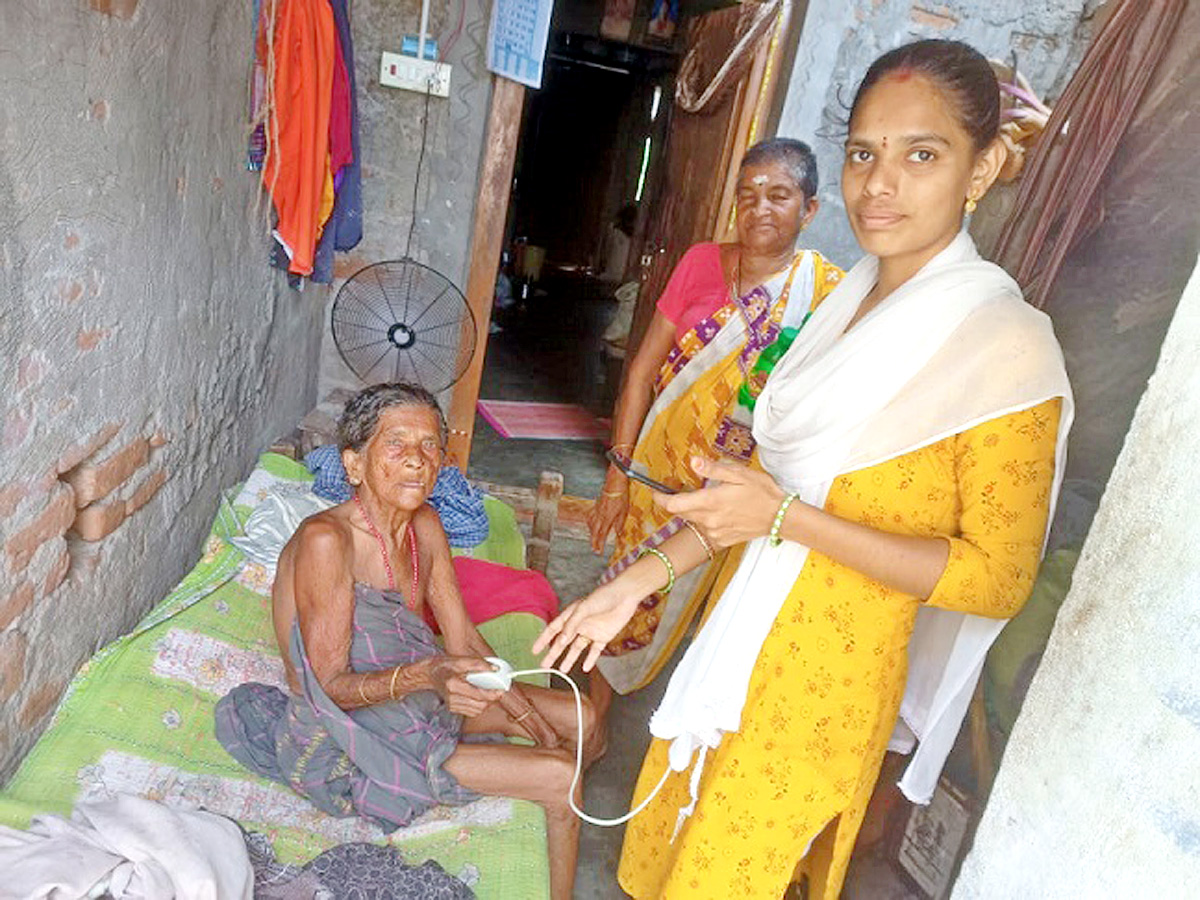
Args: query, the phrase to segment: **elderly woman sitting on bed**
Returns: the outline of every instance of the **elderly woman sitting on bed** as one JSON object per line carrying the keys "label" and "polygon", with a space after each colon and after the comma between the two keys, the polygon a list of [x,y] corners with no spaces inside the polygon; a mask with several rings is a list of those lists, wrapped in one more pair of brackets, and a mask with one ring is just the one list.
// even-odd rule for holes
{"label": "elderly woman sitting on bed", "polygon": [[[569,898],[574,875],[579,823],[566,802],[574,770],[575,706],[566,692],[515,684],[508,692],[480,689],[465,681],[467,673],[491,670],[483,656],[495,655],[466,615],[453,572],[449,547],[438,517],[425,502],[437,478],[446,438],[446,424],[434,397],[422,388],[398,383],[368,387],[349,402],[337,429],[342,456],[355,495],[347,502],[306,519],[281,553],[273,594],[274,624],[292,696],[264,685],[244,684],[222,699],[217,708],[217,736],[233,756],[255,772],[287,784],[332,816],[362,815],[393,831],[435,804],[463,804],[483,793],[531,800],[546,809],[552,897]],[[531,738],[534,747],[498,742],[459,743],[465,736],[487,734]],[[427,606],[437,621],[446,647],[440,649],[422,615]],[[585,708],[585,735],[593,735],[591,706]]]}

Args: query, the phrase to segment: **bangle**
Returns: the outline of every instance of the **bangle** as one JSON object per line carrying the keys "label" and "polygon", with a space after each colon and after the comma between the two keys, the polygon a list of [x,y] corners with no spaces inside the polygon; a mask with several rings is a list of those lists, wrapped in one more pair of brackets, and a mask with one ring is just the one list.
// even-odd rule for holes
{"label": "bangle", "polygon": [[695,536],[705,550],[708,560],[711,561],[714,557],[714,550],[710,542],[693,522],[683,519],[683,523]]}
{"label": "bangle", "polygon": [[608,497],[623,497],[627,494],[625,490],[617,491],[609,491],[601,490],[601,496]]}
{"label": "bangle", "polygon": [[662,561],[666,568],[668,573],[668,581],[666,585],[658,590],[657,593],[665,594],[670,592],[674,585],[676,577],[674,567],[668,556],[661,550],[657,548],[648,548],[639,553],[638,560],[647,555],[651,555],[655,556]]}
{"label": "bangle", "polygon": [[360,677],[358,684],[358,691],[363,704],[365,706],[371,705],[371,701],[366,696],[364,690],[364,684],[367,676],[364,672]]}
{"label": "bangle", "polygon": [[513,723],[519,723],[531,715],[533,711],[532,707],[520,715],[512,718]]}
{"label": "bangle", "polygon": [[618,450],[622,448],[628,448],[631,450],[636,449],[636,444],[633,442],[623,442],[619,443],[610,444],[609,450]]}
{"label": "bangle", "polygon": [[799,497],[798,493],[789,493],[782,501],[776,513],[768,535],[770,545],[773,547],[779,546],[782,542],[783,538],[779,535],[786,513],[791,503]]}
{"label": "bangle", "polygon": [[389,697],[393,702],[397,699],[395,695],[395,687],[397,678],[401,670],[400,666],[396,666],[393,671],[389,686]]}

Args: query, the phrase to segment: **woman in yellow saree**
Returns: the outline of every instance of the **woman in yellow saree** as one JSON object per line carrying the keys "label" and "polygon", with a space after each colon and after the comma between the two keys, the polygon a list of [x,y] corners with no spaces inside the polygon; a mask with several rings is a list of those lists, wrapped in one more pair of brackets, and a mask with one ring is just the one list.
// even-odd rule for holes
{"label": "woman in yellow saree", "polygon": [[[694,455],[748,462],[754,449],[747,406],[739,401],[739,391],[763,350],[774,343],[784,328],[799,329],[808,314],[840,280],[842,272],[813,250],[795,250],[796,239],[818,211],[816,161],[808,145],[792,139],[772,139],[753,146],[741,161],[737,190],[737,243],[701,243],[689,249],[673,273],[628,374],[614,413],[613,449],[632,458],[638,469],[659,481],[684,490],[701,486],[687,462]],[[678,643],[703,602],[721,559],[682,578],[670,595],[649,596],[625,629],[610,643],[599,667],[603,678],[593,678],[592,697],[603,714],[614,690],[624,694],[643,686],[655,676]],[[613,465],[589,520],[594,548],[599,552],[611,530],[617,545],[601,581],[613,579],[648,548],[658,546],[685,524],[653,504],[649,489],[629,479]]]}

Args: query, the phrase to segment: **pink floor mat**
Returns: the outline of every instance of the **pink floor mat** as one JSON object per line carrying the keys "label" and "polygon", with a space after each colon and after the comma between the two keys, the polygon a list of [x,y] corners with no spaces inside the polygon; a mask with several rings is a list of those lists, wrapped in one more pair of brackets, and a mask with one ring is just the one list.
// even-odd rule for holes
{"label": "pink floor mat", "polygon": [[603,441],[608,438],[609,425],[593,417],[586,409],[574,404],[547,403],[495,400],[478,400],[478,410],[492,427],[504,438],[550,440],[590,440]]}

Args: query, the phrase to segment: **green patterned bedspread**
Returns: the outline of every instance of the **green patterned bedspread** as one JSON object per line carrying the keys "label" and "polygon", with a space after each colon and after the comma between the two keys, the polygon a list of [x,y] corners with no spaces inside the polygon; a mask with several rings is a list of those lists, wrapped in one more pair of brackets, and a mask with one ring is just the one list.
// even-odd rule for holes
{"label": "green patterned bedspread", "polygon": [[[363,820],[329,818],[285,787],[254,776],[229,757],[213,737],[213,709],[217,699],[238,683],[251,680],[284,685],[283,667],[276,650],[270,617],[270,575],[227,541],[273,484],[309,480],[303,466],[283,456],[265,453],[249,479],[221,508],[198,565],[132,631],[98,652],[73,680],[49,727],[0,794],[0,823],[23,829],[32,815],[47,812],[68,814],[76,801],[123,791],[190,808],[200,807],[236,818],[248,829],[269,833],[282,862],[304,861],[335,844],[350,841],[390,841],[414,864],[431,857],[472,886],[480,898],[533,900],[549,896],[544,816],[534,803],[488,797],[460,808],[437,807],[389,837]],[[543,623],[530,614],[509,614],[479,628],[497,652],[520,668],[537,665],[528,649]],[[486,498],[492,535],[471,554],[520,567],[525,549],[511,509],[492,498]]]}

